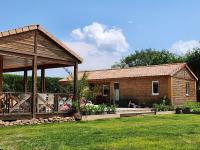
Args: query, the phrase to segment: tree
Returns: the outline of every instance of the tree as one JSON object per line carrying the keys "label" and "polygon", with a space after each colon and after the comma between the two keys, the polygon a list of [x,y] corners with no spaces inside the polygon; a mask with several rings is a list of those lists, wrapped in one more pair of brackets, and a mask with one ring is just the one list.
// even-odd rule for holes
{"label": "tree", "polygon": [[[186,61],[188,65],[190,68],[198,78],[199,79],[200,79],[200,48],[195,48],[197,49],[194,49],[186,54]],[[199,86],[197,86],[197,96],[198,100],[200,99],[200,90],[198,90],[198,88]],[[198,84],[196,85],[200,85],[200,83],[198,80]]]}
{"label": "tree", "polygon": [[186,61],[188,65],[195,74],[196,76],[200,77],[200,48],[196,49],[194,49],[186,54]]}
{"label": "tree", "polygon": [[128,67],[141,66],[156,65],[160,64],[175,63],[182,62],[184,61],[184,57],[178,56],[166,50],[158,51],[154,49],[143,49],[140,51],[136,51],[132,54],[126,57],[121,59],[120,62],[113,65],[112,68],[123,68]]}

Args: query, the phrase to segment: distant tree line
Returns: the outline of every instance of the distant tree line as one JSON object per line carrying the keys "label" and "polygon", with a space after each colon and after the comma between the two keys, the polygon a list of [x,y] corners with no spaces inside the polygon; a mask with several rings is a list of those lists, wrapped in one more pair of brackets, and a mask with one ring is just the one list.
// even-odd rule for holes
{"label": "distant tree line", "polygon": [[[4,74],[3,77],[3,88],[4,92],[23,92],[23,76],[19,75],[9,74]],[[59,85],[58,82],[61,78],[49,77],[45,77],[46,91],[47,92],[51,93],[62,92],[60,93],[69,91],[66,87]],[[31,92],[32,90],[32,77],[29,76],[28,79],[28,91]],[[37,81],[38,87],[38,92],[42,91],[41,90],[40,78],[39,76]]]}
{"label": "distant tree line", "polygon": [[163,64],[174,63],[183,62],[185,61],[185,57],[176,55],[166,50],[162,50],[160,51],[153,49],[149,48],[151,49],[143,49],[139,51],[135,51],[135,52],[131,54],[126,57],[122,58],[119,63],[115,63],[112,67],[113,68],[122,68],[138,66],[143,66],[154,65]]}

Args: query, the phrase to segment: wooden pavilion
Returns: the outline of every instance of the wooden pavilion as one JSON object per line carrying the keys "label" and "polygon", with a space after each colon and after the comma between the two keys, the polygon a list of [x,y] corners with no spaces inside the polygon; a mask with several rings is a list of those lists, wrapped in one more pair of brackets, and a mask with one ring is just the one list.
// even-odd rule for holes
{"label": "wooden pavilion", "polygon": [[[54,68],[74,66],[74,82],[73,99],[76,99],[77,87],[77,80],[78,64],[82,62],[82,58],[81,58],[71,49],[62,43],[53,36],[39,25],[30,25],[19,28],[2,32],[0,32],[0,120],[9,120],[29,118],[36,117],[42,117],[56,115],[65,115],[64,111],[59,111],[58,109],[68,97],[65,93],[45,93],[45,69]],[[3,92],[3,73],[8,72],[15,72],[18,71],[24,71],[24,82],[23,84],[24,88],[24,92]],[[32,70],[32,91],[31,93],[27,91],[27,75],[28,70]],[[41,68],[41,91],[37,91],[37,70]],[[62,103],[58,102],[62,101]]]}

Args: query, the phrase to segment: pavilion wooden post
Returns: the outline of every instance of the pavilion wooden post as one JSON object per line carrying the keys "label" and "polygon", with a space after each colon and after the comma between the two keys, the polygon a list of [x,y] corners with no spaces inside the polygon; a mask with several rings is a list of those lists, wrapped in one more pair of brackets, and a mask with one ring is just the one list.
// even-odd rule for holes
{"label": "pavilion wooden post", "polygon": [[[35,55],[33,56],[32,65],[32,117],[35,118],[36,111],[37,101],[37,56]],[[37,31],[35,31],[34,44],[34,53],[37,53]]]}
{"label": "pavilion wooden post", "polygon": [[78,74],[78,63],[76,62],[74,66],[74,81],[73,85],[74,83],[73,96],[73,100],[76,101],[77,101],[78,105],[78,110],[80,107],[80,101],[76,98],[78,98],[77,93],[77,88]]}
{"label": "pavilion wooden post", "polygon": [[24,71],[24,77],[23,82],[24,82],[23,87],[25,94],[28,90],[27,91],[28,87],[28,70],[26,68]]}
{"label": "pavilion wooden post", "polygon": [[0,92],[3,92],[3,56],[1,54],[0,59]]}
{"label": "pavilion wooden post", "polygon": [[41,71],[41,93],[45,93],[46,89],[45,88],[45,70],[42,66]]}

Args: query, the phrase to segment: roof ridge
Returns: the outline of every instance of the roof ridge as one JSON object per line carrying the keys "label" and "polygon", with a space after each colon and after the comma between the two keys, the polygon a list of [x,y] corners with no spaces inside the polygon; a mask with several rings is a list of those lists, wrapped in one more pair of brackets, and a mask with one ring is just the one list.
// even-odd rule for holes
{"label": "roof ridge", "polygon": [[136,68],[141,68],[150,67],[163,66],[178,65],[183,65],[187,64],[184,62],[182,63],[177,63],[163,64],[154,65],[142,66],[137,66],[126,68],[113,68],[103,69],[89,70],[85,70],[79,71],[79,73],[86,72],[91,72],[100,71],[115,70],[126,70]]}

